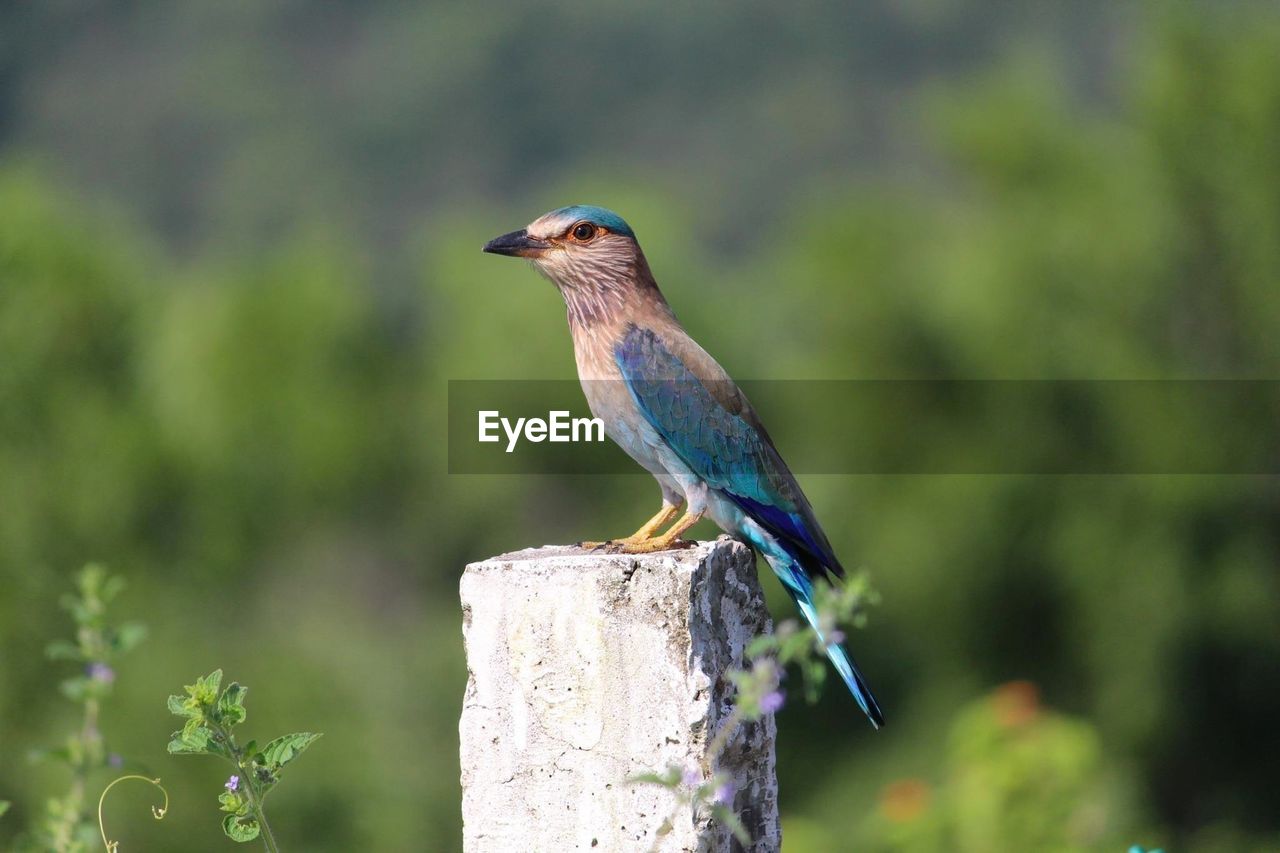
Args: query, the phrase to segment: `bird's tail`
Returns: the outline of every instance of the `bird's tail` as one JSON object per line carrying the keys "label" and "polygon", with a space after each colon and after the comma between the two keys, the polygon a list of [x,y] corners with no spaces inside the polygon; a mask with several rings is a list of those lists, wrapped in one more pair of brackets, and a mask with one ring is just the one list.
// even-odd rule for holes
{"label": "bird's tail", "polygon": [[[871,690],[860,670],[840,643],[825,643],[825,652],[862,710],[876,729],[884,725],[883,715]],[[807,621],[822,639],[818,613],[813,598],[813,587],[807,572],[794,558],[782,559],[766,554],[766,558]]]}

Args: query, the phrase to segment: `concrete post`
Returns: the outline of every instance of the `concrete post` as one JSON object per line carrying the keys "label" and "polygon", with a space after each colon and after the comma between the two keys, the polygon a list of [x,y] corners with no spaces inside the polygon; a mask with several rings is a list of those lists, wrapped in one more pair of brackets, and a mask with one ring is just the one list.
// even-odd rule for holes
{"label": "concrete post", "polygon": [[[467,566],[460,583],[468,676],[460,727],[465,853],[509,853],[513,851],[726,851],[742,849],[722,825],[677,803],[675,795],[656,785],[628,782],[635,775],[677,765],[707,775],[706,746],[730,711],[732,689],[724,673],[738,664],[750,638],[771,628],[756,576],[753,551],[724,537],[691,549],[631,557],[553,547],[511,553]],[[755,841],[747,850],[759,853],[780,849],[775,762],[775,726],[772,718],[742,727],[722,754],[719,769],[732,774],[737,788],[733,806]],[[669,818],[671,830],[658,833]]]}

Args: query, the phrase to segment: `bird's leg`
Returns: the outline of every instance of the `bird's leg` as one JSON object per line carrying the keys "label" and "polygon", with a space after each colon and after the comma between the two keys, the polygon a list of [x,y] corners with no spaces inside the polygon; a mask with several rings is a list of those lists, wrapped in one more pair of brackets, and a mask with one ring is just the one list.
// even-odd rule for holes
{"label": "bird's leg", "polygon": [[697,511],[690,510],[683,515],[667,532],[660,536],[633,543],[619,543],[616,550],[621,553],[636,554],[655,552],[685,547],[691,547],[694,543],[679,539],[680,535],[699,521],[705,515],[705,510]]}
{"label": "bird's leg", "polygon": [[670,522],[679,513],[679,507],[668,502],[664,501],[662,508],[638,530],[633,534],[625,538],[603,542],[590,542],[586,541],[578,543],[578,547],[592,549],[610,546],[619,546],[634,545],[648,541],[653,538],[657,531]]}

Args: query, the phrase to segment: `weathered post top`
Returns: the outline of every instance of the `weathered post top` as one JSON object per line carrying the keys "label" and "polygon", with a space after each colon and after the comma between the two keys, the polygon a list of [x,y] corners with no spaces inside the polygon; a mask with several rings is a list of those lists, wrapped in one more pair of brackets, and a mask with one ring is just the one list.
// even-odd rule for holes
{"label": "weathered post top", "polygon": [[515,552],[468,565],[460,584],[468,676],[460,727],[465,852],[476,853],[519,851],[726,851],[742,849],[725,828],[656,785],[628,781],[638,774],[679,766],[704,777],[719,768],[736,782],[733,806],[754,840],[751,852],[780,849],[774,748],[776,731],[772,717],[742,727],[724,750],[717,768],[708,766],[705,748],[731,710],[727,671],[740,664],[745,643],[771,627],[756,576],[753,552],[742,544],[723,538],[688,549],[641,555],[620,555],[552,547]]}

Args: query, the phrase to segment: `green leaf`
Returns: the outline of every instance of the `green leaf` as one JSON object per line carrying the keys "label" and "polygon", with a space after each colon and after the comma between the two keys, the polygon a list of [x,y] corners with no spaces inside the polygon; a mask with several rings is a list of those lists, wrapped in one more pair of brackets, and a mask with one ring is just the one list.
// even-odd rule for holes
{"label": "green leaf", "polygon": [[106,575],[106,569],[99,563],[87,563],[77,574],[76,583],[85,598],[98,596]]}
{"label": "green leaf", "polygon": [[138,622],[127,622],[109,633],[108,642],[113,652],[120,654],[130,651],[147,638],[148,631],[146,626]]}
{"label": "green leaf", "polygon": [[312,743],[322,735],[319,733],[300,732],[282,736],[271,741],[264,747],[261,753],[263,759],[261,763],[273,772],[277,772],[297,757]]}
{"label": "green leaf", "polygon": [[822,688],[826,678],[827,669],[822,661],[812,659],[803,662],[802,666],[804,690],[806,701],[810,704],[815,704],[820,698]]}
{"label": "green leaf", "polygon": [[802,659],[813,651],[813,647],[816,642],[816,633],[809,629],[787,637],[779,646],[779,657],[784,663]]}
{"label": "green leaf", "polygon": [[[103,604],[107,604],[117,596],[125,587],[126,583],[123,577],[118,575],[107,577],[104,581],[98,594],[98,596]],[[105,575],[105,570],[100,571]]]}
{"label": "green leaf", "polygon": [[90,685],[90,680],[82,676],[77,676],[64,680],[60,685],[60,690],[64,696],[74,702],[78,702],[83,700],[87,693]]}
{"label": "green leaf", "polygon": [[233,681],[222,694],[218,701],[217,708],[219,720],[227,726],[234,726],[244,721],[247,715],[243,702],[247,692],[247,688]]}
{"label": "green leaf", "polygon": [[628,778],[627,782],[643,784],[654,784],[671,789],[677,789],[681,783],[682,774],[679,768],[671,767],[664,773],[660,774],[652,772],[641,773]]}
{"label": "green leaf", "polygon": [[196,742],[203,739],[206,740],[211,733],[210,729],[204,725],[204,721],[199,718],[190,718],[185,723],[182,730],[182,738],[189,741]]}
{"label": "green leaf", "polygon": [[752,659],[772,652],[778,648],[778,640],[774,635],[764,634],[755,637],[748,644],[743,655],[747,659]]}
{"label": "green leaf", "polygon": [[181,738],[181,732],[176,732],[171,735],[171,739],[166,747],[169,754],[202,754],[207,751],[202,748],[195,748],[187,742]]}
{"label": "green leaf", "polygon": [[195,754],[220,751],[211,746],[212,731],[203,725],[199,719],[191,719],[181,731],[173,733],[167,748],[170,754]]}
{"label": "green leaf", "polygon": [[198,717],[202,715],[199,710],[194,708],[188,707],[188,698],[170,694],[167,700],[167,708],[173,714],[182,717]]}
{"label": "green leaf", "polygon": [[197,679],[196,684],[185,687],[189,695],[203,706],[211,706],[216,702],[223,673],[221,669],[217,669],[207,676]]}
{"label": "green leaf", "polygon": [[220,804],[220,810],[242,816],[248,813],[249,807],[248,801],[238,793],[227,790],[218,795],[218,800]]}
{"label": "green leaf", "polygon": [[253,817],[230,814],[224,819],[223,824],[224,833],[233,840],[241,843],[251,841],[258,837],[260,830],[257,820]]}
{"label": "green leaf", "polygon": [[223,675],[223,673],[220,667],[201,680],[207,686],[210,691],[217,692],[220,686]]}
{"label": "green leaf", "polygon": [[749,846],[752,842],[751,837],[735,813],[728,807],[722,804],[714,804],[711,809],[713,816],[724,824],[743,846]]}
{"label": "green leaf", "polygon": [[3,816],[9,809],[11,805],[11,802],[6,800],[0,800],[0,816]]}
{"label": "green leaf", "polygon": [[83,658],[79,649],[75,644],[65,640],[60,640],[52,642],[46,646],[45,653],[48,658],[52,660],[82,660]]}
{"label": "green leaf", "polygon": [[27,752],[27,759],[30,764],[38,764],[55,760],[71,763],[71,756],[69,748],[65,746],[53,749],[32,749]]}

